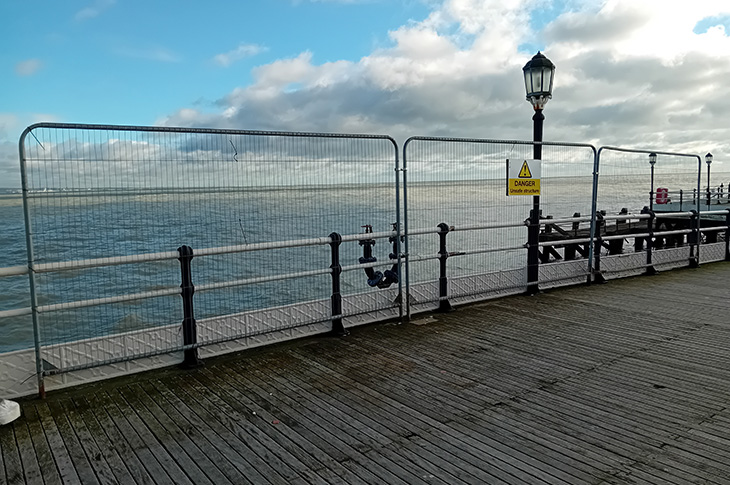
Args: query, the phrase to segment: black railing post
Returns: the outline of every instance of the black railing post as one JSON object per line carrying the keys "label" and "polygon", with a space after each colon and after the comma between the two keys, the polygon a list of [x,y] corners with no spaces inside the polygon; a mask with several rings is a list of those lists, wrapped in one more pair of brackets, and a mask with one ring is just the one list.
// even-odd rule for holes
{"label": "black railing post", "polygon": [[[527,247],[528,251],[527,270],[527,279],[528,283],[526,293],[532,295],[539,293],[538,279],[539,281],[539,243],[540,221],[540,209],[532,208],[530,214],[528,228],[528,236]],[[536,196],[534,198],[540,198]]]}
{"label": "black railing post", "polygon": [[649,235],[646,239],[646,249],[647,253],[646,260],[646,266],[645,275],[653,275],[657,274],[657,272],[653,265],[652,258],[653,254],[654,240],[654,225],[656,217],[654,211],[650,210],[646,207],[640,211],[644,214],[648,214],[651,216],[649,217],[647,227]]}
{"label": "black railing post", "polygon": [[692,210],[690,218],[690,228],[692,232],[688,236],[688,241],[690,246],[689,267],[694,268],[699,268],[699,244],[700,240],[699,223],[699,214],[696,210]]}
{"label": "black railing post", "polygon": [[595,226],[597,229],[594,239],[594,275],[593,282],[596,283],[601,284],[606,282],[605,278],[601,272],[601,252],[603,244],[603,239],[601,235],[601,228],[604,223],[603,216],[599,211],[596,215],[596,221]]}
{"label": "black railing post", "polygon": [[446,237],[451,228],[445,223],[441,223],[438,225],[439,231],[439,259],[440,265],[439,288],[439,306],[437,310],[439,312],[447,312],[452,310],[452,306],[448,300],[447,260],[449,256],[446,245]]}
{"label": "black railing post", "polygon": [[[726,218],[725,223],[726,221],[725,240],[725,260],[730,262],[730,209],[726,209]],[[729,197],[730,195],[730,185],[728,188]]]}
{"label": "black railing post", "polygon": [[[193,298],[195,289],[192,280],[191,267],[191,263],[193,256],[193,249],[189,246],[184,245],[178,248],[179,258],[181,269],[181,294],[183,302],[183,314],[184,316],[182,324],[183,336],[183,344],[186,346],[197,344],[197,333],[196,322],[194,317]],[[185,368],[192,368],[197,367],[202,364],[198,356],[198,349],[194,347],[184,349],[184,359],[181,365]]]}
{"label": "black railing post", "polygon": [[342,308],[341,285],[340,277],[342,272],[339,255],[339,248],[343,239],[339,233],[333,232],[328,236],[331,240],[330,244],[331,250],[331,261],[332,289],[331,302],[332,324],[331,334],[337,336],[344,336],[348,334],[347,330],[344,328],[342,320]]}

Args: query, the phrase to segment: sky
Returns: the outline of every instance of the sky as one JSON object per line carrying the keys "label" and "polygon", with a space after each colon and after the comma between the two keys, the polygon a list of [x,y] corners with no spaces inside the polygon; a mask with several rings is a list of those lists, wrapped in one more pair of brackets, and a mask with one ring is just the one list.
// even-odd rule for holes
{"label": "sky", "polygon": [[4,0],[0,5],[0,41],[0,188],[19,184],[17,142],[24,127],[39,121],[102,124],[149,125],[319,132],[389,134],[402,143],[408,136],[421,135],[531,140],[533,110],[525,98],[521,67],[540,49],[556,66],[554,96],[545,109],[545,140],[703,154],[711,150],[717,163],[730,156],[730,82],[730,0],[262,0],[193,2],[189,0],[40,0],[31,4],[18,0]]}

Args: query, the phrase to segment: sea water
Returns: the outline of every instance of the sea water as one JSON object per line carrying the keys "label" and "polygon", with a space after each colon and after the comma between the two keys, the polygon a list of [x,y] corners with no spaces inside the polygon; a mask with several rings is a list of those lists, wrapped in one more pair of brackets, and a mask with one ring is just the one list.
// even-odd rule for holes
{"label": "sea water", "polygon": [[[334,231],[344,235],[362,233],[369,223],[375,232],[390,231],[396,218],[394,186],[380,185],[262,189],[201,193],[87,194],[37,193],[30,202],[36,264],[171,251],[184,244],[196,249],[325,237]],[[504,180],[414,184],[408,185],[409,230],[435,228],[440,222],[458,226],[525,221],[533,204],[532,196],[506,198]],[[171,260],[36,274],[38,304],[45,305],[180,287],[180,269],[178,261]],[[180,322],[182,315],[179,295],[41,314],[40,329],[43,343],[55,343]],[[193,258],[193,283],[206,284],[329,268],[331,261],[329,245],[312,246]],[[326,274],[195,293],[196,319],[317,299],[328,299],[331,292],[330,275]],[[542,180],[542,214],[558,218],[591,213],[592,177],[557,177]],[[4,256],[2,267],[27,265],[22,197],[17,189],[0,190],[0,243]],[[613,214],[624,208],[636,213],[649,203],[647,179],[619,175],[604,178],[599,186],[598,208]],[[458,251],[522,245],[527,240],[524,226],[493,231],[455,233],[449,236],[449,251]],[[450,275],[481,273],[524,267],[526,252],[522,249],[449,260]],[[0,353],[33,346],[31,316],[0,319]],[[30,307],[28,276],[0,278],[0,311]],[[410,238],[410,255],[433,255],[438,252],[438,237],[433,234]],[[369,291],[363,271],[343,272],[342,294]],[[432,260],[412,266],[411,282],[435,280],[439,264]],[[688,195],[696,185],[696,174],[676,174],[660,183],[674,191],[682,187]],[[363,249],[355,242],[341,245],[341,265],[355,265]],[[379,261],[387,260],[393,246],[381,238],[372,249]]]}

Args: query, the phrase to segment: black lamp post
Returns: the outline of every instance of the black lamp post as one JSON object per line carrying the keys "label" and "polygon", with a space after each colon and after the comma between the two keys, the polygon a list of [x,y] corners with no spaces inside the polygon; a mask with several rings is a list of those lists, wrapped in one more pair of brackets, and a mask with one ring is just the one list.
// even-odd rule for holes
{"label": "black lamp post", "polygon": [[[526,93],[526,98],[532,105],[535,111],[533,118],[533,142],[543,142],[543,126],[544,116],[542,112],[548,100],[552,98],[552,94],[555,65],[539,51],[523,68]],[[540,196],[533,196],[533,208],[530,214],[530,224],[528,230],[528,265],[527,276],[528,282],[527,293],[531,295],[538,292],[539,262]],[[542,143],[533,143],[533,157],[536,161],[541,159],[542,149]]]}
{"label": "black lamp post", "polygon": [[711,153],[707,153],[705,157],[705,159],[707,166],[707,200],[708,210],[711,203],[710,179],[710,172],[711,164],[713,160],[713,157]]}
{"label": "black lamp post", "polygon": [[657,154],[653,152],[649,154],[649,162],[651,167],[650,186],[650,202],[649,207],[653,212],[654,196],[654,167],[656,163],[657,159]]}

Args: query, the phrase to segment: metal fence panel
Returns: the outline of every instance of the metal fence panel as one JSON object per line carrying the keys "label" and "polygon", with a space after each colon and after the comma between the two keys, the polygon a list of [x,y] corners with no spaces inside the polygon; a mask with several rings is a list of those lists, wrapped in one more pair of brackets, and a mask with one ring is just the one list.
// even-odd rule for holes
{"label": "metal fence panel", "polygon": [[[328,238],[329,233],[358,234],[367,223],[377,231],[390,231],[399,220],[397,185],[398,151],[394,141],[387,136],[315,134],[192,129],[55,124],[45,123],[28,127],[20,142],[30,259],[35,300],[38,343],[45,373],[181,349],[180,265],[176,251],[182,244],[193,247],[192,276],[195,287],[195,317],[200,325],[198,342],[203,345],[310,325],[331,319],[330,247],[326,243],[200,256],[207,248],[265,245],[273,242]],[[369,287],[363,270],[342,273],[343,316],[382,311],[393,313],[393,288],[385,299],[377,294],[383,290]],[[342,266],[357,264],[363,249],[353,241],[341,244]],[[55,270],[53,265],[92,259],[103,266]],[[378,242],[378,261],[388,260],[389,244]],[[113,258],[139,260],[139,263],[106,265]],[[117,297],[131,294],[140,297],[129,301],[115,301]],[[32,346],[32,341],[12,342],[14,348]],[[134,344],[122,343],[122,336],[134,335]],[[286,314],[286,319],[267,314],[264,309]],[[144,255],[157,252],[160,257],[149,260]],[[290,274],[303,275],[295,278],[278,278]]]}
{"label": "metal fence panel", "polygon": [[[443,223],[452,228],[447,238],[449,291],[448,297],[459,303],[498,294],[523,292],[527,283],[526,221],[533,206],[533,196],[506,196],[506,160],[533,159],[533,142],[496,140],[412,137],[404,145],[404,166],[406,170],[405,197],[408,254],[409,296],[413,311],[431,309],[439,303],[439,261],[434,259],[439,251],[439,235],[425,232]],[[543,217],[564,218],[578,213],[590,216],[595,150],[591,145],[543,143],[540,205]],[[577,264],[562,265],[553,255],[540,271],[540,281],[546,285],[567,279],[586,278],[588,265],[586,260]],[[499,226],[488,229],[472,229],[476,227]],[[588,223],[582,223],[582,230],[587,232]]]}
{"label": "metal fence panel", "polygon": [[[605,216],[624,216],[628,219],[606,221],[597,235],[617,237],[623,235],[623,239],[616,239],[611,246],[604,242],[599,253],[601,274],[608,277],[623,276],[661,269],[688,265],[697,252],[690,243],[693,236],[689,234],[671,234],[666,236],[644,237],[650,232],[690,230],[691,226],[691,217],[688,212],[701,210],[703,195],[700,189],[701,161],[698,155],[611,147],[602,147],[598,153],[599,174],[596,197],[597,212]],[[630,219],[643,212],[648,213],[655,212],[656,219]],[[668,213],[687,213],[671,217],[663,217]],[[650,253],[648,239],[652,246]]]}

